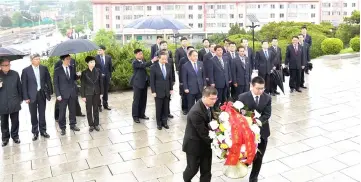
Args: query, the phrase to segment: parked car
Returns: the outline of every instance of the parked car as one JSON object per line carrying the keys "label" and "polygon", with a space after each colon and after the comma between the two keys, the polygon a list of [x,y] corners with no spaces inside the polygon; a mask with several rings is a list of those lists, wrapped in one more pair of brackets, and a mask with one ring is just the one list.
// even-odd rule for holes
{"label": "parked car", "polygon": [[17,39],[12,43],[15,44],[21,44],[22,42],[22,40],[18,39]]}
{"label": "parked car", "polygon": [[46,37],[51,37],[53,34],[54,33],[50,32],[46,34]]}

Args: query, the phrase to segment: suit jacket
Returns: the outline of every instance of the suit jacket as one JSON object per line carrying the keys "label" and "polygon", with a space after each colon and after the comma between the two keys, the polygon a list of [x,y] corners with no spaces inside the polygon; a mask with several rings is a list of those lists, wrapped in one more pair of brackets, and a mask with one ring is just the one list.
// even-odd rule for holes
{"label": "suit jacket", "polygon": [[81,92],[81,97],[84,98],[87,96],[94,95],[102,95],[104,92],[104,86],[102,76],[100,70],[97,68],[93,68],[93,71],[95,71],[95,80],[93,80],[91,74],[93,73],[88,69],[84,70],[81,75],[81,87],[80,94]]}
{"label": "suit jacket", "polygon": [[183,141],[182,150],[188,154],[198,156],[211,156],[212,154],[211,145],[212,139],[209,138],[209,131],[210,129],[208,125],[211,120],[211,116],[210,112],[203,103],[201,99],[196,102],[196,103],[190,110],[187,116],[187,123],[184,137]]}
{"label": "suit jacket", "polygon": [[195,70],[194,71],[194,66],[192,62],[188,62],[184,64],[182,70],[182,74],[183,86],[184,90],[189,89],[189,93],[191,94],[195,94],[202,93],[204,86],[206,86],[206,81],[203,63],[199,61],[196,62],[197,66],[197,74]]}
{"label": "suit jacket", "polygon": [[182,58],[181,58],[179,62],[179,68],[176,70],[180,71],[178,72],[179,78],[179,83],[183,83],[183,75],[182,77],[183,72],[182,70],[185,63],[190,62],[190,61],[187,56]]}
{"label": "suit jacket", "polygon": [[57,68],[56,68],[54,72],[54,77],[53,79],[56,97],[62,96],[62,99],[68,99],[71,97],[76,98],[77,96],[77,88],[76,81],[78,78],[78,76],[76,74],[76,69],[71,66],[69,66],[69,72],[70,78],[67,77],[65,71],[63,67],[62,66]]}
{"label": "suit jacket", "polygon": [[247,85],[251,82],[251,78],[252,70],[250,63],[249,58],[245,56],[245,64],[242,62],[240,57],[239,55],[234,59],[233,59],[231,67],[232,76],[232,80],[233,84],[243,85]]}
{"label": "suit jacket", "polygon": [[[174,86],[175,80],[175,76],[174,63],[172,53],[169,49],[168,51],[168,63],[171,67],[172,71],[172,75],[171,75],[172,77],[172,81]],[[156,54],[156,56],[158,56],[160,52],[159,50]]]}
{"label": "suit jacket", "polygon": [[274,55],[274,59],[273,61],[274,65],[281,65],[282,63],[282,53],[281,48],[277,46],[277,48],[276,46],[277,50],[272,46],[271,45],[270,50],[272,50],[275,56]]}
{"label": "suit jacket", "polygon": [[105,55],[104,66],[102,65],[100,55],[99,55],[95,56],[96,65],[94,66],[99,69],[103,75],[104,74],[107,77],[111,78],[112,76],[113,67],[112,64],[112,59],[109,55]]}
{"label": "suit jacket", "polygon": [[153,44],[151,47],[151,58],[149,59],[153,59],[156,55],[156,52],[160,51],[159,50],[159,48],[157,44]]}
{"label": "suit jacket", "polygon": [[247,47],[248,56],[247,57],[249,58],[250,64],[252,69],[255,69],[255,56],[253,52],[253,49],[249,47]]}
{"label": "suit jacket", "polygon": [[289,69],[301,69],[303,65],[304,66],[305,66],[304,53],[301,46],[299,44],[298,47],[297,53],[293,46],[293,44],[291,44],[287,46],[286,50],[285,65],[288,65],[289,67]]}
{"label": "suit jacket", "polygon": [[272,108],[271,107],[272,100],[271,96],[265,93],[262,94],[259,99],[259,102],[258,107],[256,104],[252,94],[251,91],[249,91],[239,95],[238,100],[242,102],[244,105],[248,106],[249,110],[256,111],[262,115],[258,119],[262,122],[262,126],[260,132],[262,138],[266,140],[270,135],[269,119],[271,115]]}
{"label": "suit jacket", "polygon": [[[56,68],[61,67],[63,63],[62,60],[60,60],[57,62],[56,63],[54,66],[54,72]],[[76,62],[72,57],[70,61],[70,66],[71,66],[76,69]]]}
{"label": "suit jacket", "polygon": [[232,79],[231,78],[231,73],[230,66],[227,60],[228,58],[225,56],[222,57],[224,64],[224,69],[222,66],[217,56],[215,56],[211,59],[212,63],[211,65],[210,63],[209,72],[209,83],[211,84],[215,84],[216,89],[217,88],[221,88],[228,87],[229,83]]}
{"label": "suit jacket", "polygon": [[203,62],[205,70],[205,75],[207,79],[208,77],[208,81],[209,79],[210,72],[209,74],[210,68],[210,64],[212,64],[211,58],[213,58],[213,56],[211,52],[209,52],[205,54],[203,58]]}
{"label": "suit jacket", "polygon": [[229,52],[230,51],[228,51],[223,47],[222,46],[223,54],[223,55]]}
{"label": "suit jacket", "polygon": [[0,69],[0,81],[3,81],[2,86],[0,89],[0,115],[5,114],[9,114],[20,111],[21,109],[21,104],[23,100],[22,87],[22,86],[18,72],[11,70],[6,74],[2,71]]}
{"label": "suit jacket", "polygon": [[153,64],[150,69],[150,85],[152,93],[156,93],[156,97],[159,98],[170,97],[170,91],[173,90],[172,77],[172,72],[171,65],[168,63],[165,64],[166,74],[166,75],[165,79],[158,61],[157,63]]}
{"label": "suit jacket", "polygon": [[[207,54],[206,50],[207,49],[203,48],[199,50],[198,53],[198,61],[203,61],[203,58],[205,54]],[[210,53],[209,47],[208,50]]]}
{"label": "suit jacket", "polygon": [[175,56],[175,62],[177,71],[179,71],[179,62],[182,57],[187,57],[187,53],[188,52],[184,51],[183,47],[180,47],[176,49]]}
{"label": "suit jacket", "polygon": [[130,85],[142,89],[146,87],[149,80],[149,77],[146,68],[151,66],[152,64],[152,62],[151,61],[147,62],[143,61],[139,61],[135,59],[134,59],[132,63],[133,71],[133,75],[130,80]]}
{"label": "suit jacket", "polygon": [[[232,61],[233,59],[231,53],[232,52],[227,52],[226,54],[222,54],[228,58],[229,59],[227,59],[230,65],[232,65]],[[235,57],[238,56],[237,53],[238,52],[234,52]]]}
{"label": "suit jacket", "polygon": [[308,44],[304,42],[303,45],[303,47],[300,43],[300,47],[301,45],[302,47],[302,49],[304,53],[303,56],[304,54],[304,61],[306,66],[306,63],[310,62],[310,48],[309,44]]}
{"label": "suit jacket", "polygon": [[[29,66],[23,69],[21,77],[22,85],[22,87],[23,99],[26,100],[30,99],[30,102],[34,102],[36,101],[37,93],[37,87],[38,87],[34,70],[33,69],[32,65]],[[40,83],[41,90],[45,100],[46,98],[45,92],[46,90],[48,96],[52,95],[53,93],[53,89],[51,81],[50,72],[49,74],[48,68],[42,65],[39,65]]]}
{"label": "suit jacket", "polygon": [[268,49],[267,51],[268,55],[268,60],[263,49],[257,52],[256,51],[255,64],[255,69],[257,69],[259,74],[262,75],[270,74],[273,67],[274,65],[275,67],[273,60],[274,62],[274,53],[272,50]]}
{"label": "suit jacket", "polygon": [[304,37],[304,42],[305,42],[310,45],[309,46],[313,45],[312,44],[312,38],[309,34],[305,34],[307,35]]}

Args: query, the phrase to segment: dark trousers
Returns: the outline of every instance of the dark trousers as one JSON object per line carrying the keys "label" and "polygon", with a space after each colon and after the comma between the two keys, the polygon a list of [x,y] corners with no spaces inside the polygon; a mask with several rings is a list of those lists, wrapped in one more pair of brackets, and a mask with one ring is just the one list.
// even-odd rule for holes
{"label": "dark trousers", "polygon": [[181,97],[181,105],[182,111],[188,111],[188,106],[187,95],[184,91],[184,89],[183,85],[181,85],[179,86],[179,90]]}
{"label": "dark trousers", "polygon": [[135,118],[144,117],[145,115],[146,106],[147,102],[147,95],[148,87],[143,88],[143,89],[135,87],[133,87],[133,99],[132,110],[132,114],[133,118]]}
{"label": "dark trousers", "polygon": [[188,113],[189,111],[195,103],[196,102],[200,99],[201,99],[202,95],[201,93],[196,94],[192,94],[188,93],[187,95],[188,107]]}
{"label": "dark trousers", "polygon": [[[277,85],[275,81],[273,79],[271,82],[271,88],[272,86],[271,90],[272,92],[276,92],[277,90]],[[281,64],[277,64],[276,66],[276,70],[281,70]]]}
{"label": "dark trousers", "polygon": [[231,83],[230,88],[230,92],[231,98],[234,100],[232,101],[237,100],[238,95],[237,94],[237,88],[232,84],[234,83]]}
{"label": "dark trousers", "polygon": [[265,81],[265,91],[266,93],[270,93],[272,91],[271,78],[270,74],[259,74],[259,76],[263,78]]}
{"label": "dark trousers", "polygon": [[301,76],[301,69],[290,69],[290,74],[289,87],[292,89],[298,89],[300,88]]}
{"label": "dark trousers", "polygon": [[304,86],[305,81],[304,77],[305,75],[305,71],[303,68],[301,71],[301,75],[300,78],[301,76],[300,82],[300,86]]}
{"label": "dark trousers", "polygon": [[211,172],[212,160],[212,156],[196,156],[188,154],[186,154],[187,162],[187,166],[184,172],[183,173],[183,178],[185,182],[191,182],[192,178],[196,175],[199,169],[200,169],[200,182],[210,182],[211,180],[212,175]]}
{"label": "dark trousers", "polygon": [[265,139],[261,138],[261,143],[258,144],[258,149],[259,151],[257,152],[255,157],[253,161],[253,165],[252,170],[250,176],[250,181],[257,179],[261,169],[262,161],[264,155],[266,150],[267,144],[267,139]]}
{"label": "dark trousers", "polygon": [[165,96],[166,97],[162,98],[155,97],[156,110],[156,114],[157,126],[160,126],[167,125],[167,122],[169,110],[169,97]]}
{"label": "dark trousers", "polygon": [[[41,135],[42,134],[46,132],[46,123],[45,116],[46,104],[46,100],[43,96],[42,93],[43,95],[42,91],[38,91],[37,94],[36,99],[34,102],[30,102],[29,105],[29,109],[31,117],[32,129],[32,133],[34,134],[38,134],[40,129],[40,131]],[[38,119],[38,115],[39,113],[39,117]]]}
{"label": "dark trousers", "polygon": [[[110,82],[110,76],[106,75],[102,77],[103,79],[103,83],[104,91],[102,99],[102,102],[104,107],[108,107],[109,106],[108,103],[108,94]],[[102,106],[100,101],[99,103],[99,107],[101,107]]]}
{"label": "dark trousers", "polygon": [[[55,120],[59,120],[59,102],[57,99],[55,103],[54,116]],[[79,116],[82,114],[80,104],[78,98],[76,98],[76,115]]]}
{"label": "dark trousers", "polygon": [[88,124],[90,126],[98,126],[99,124],[99,106],[98,108],[100,101],[100,95],[98,94],[94,94],[96,95],[88,95],[84,98],[86,98],[86,109]]}
{"label": "dark trousers", "polygon": [[69,114],[69,124],[71,127],[76,125],[76,98],[69,97],[68,99],[62,99],[61,101],[57,101],[59,102],[59,128],[61,129],[65,129],[66,127],[66,110],[68,106]]}
{"label": "dark trousers", "polygon": [[215,107],[219,107],[222,104],[227,100],[228,87],[226,86],[223,88],[216,88],[218,93],[217,96],[218,99],[215,105],[217,106]]}
{"label": "dark trousers", "polygon": [[[8,141],[10,138],[10,134],[11,134],[11,138],[14,140],[19,138],[18,131],[19,133],[19,112],[15,112],[10,114],[5,114],[1,115],[1,127],[2,137],[2,141]],[[11,133],[9,131],[9,116],[11,120]]]}
{"label": "dark trousers", "polygon": [[248,84],[246,85],[237,85],[239,86],[235,87],[235,91],[236,93],[234,99],[233,97],[234,101],[238,100],[238,96],[243,93],[250,91],[250,85]]}

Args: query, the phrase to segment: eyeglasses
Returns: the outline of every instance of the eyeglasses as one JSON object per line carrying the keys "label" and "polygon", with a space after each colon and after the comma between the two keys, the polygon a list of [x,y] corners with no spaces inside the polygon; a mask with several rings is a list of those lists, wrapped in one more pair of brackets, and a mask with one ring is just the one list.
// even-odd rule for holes
{"label": "eyeglasses", "polygon": [[254,88],[257,90],[261,91],[265,90],[264,86],[263,88]]}
{"label": "eyeglasses", "polygon": [[11,65],[9,64],[5,65],[0,65],[2,67],[9,67]]}

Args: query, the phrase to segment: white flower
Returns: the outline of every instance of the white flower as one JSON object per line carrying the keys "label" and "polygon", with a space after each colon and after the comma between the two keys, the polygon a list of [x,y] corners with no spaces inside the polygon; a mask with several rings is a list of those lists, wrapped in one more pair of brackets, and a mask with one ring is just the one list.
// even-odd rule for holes
{"label": "white flower", "polygon": [[213,131],[209,131],[209,137],[212,139],[216,138],[216,133]]}
{"label": "white flower", "polygon": [[223,153],[222,149],[219,148],[214,150],[216,156],[220,158],[222,157],[222,151]]}
{"label": "white flower", "polygon": [[223,125],[225,129],[225,131],[231,131],[231,126],[229,122],[227,121],[228,122],[224,122]]}
{"label": "white flower", "polygon": [[216,146],[213,142],[211,145],[211,147],[214,151],[215,150],[219,148],[217,144]]}
{"label": "white flower", "polygon": [[220,121],[224,122],[228,122],[230,116],[229,115],[227,112],[222,112],[219,116]]}
{"label": "white flower", "polygon": [[261,127],[262,127],[262,122],[258,119],[256,119],[257,125]]}
{"label": "white flower", "polygon": [[230,149],[232,146],[232,140],[231,139],[227,137],[225,140],[225,142],[228,146]]}
{"label": "white flower", "polygon": [[244,104],[240,101],[235,101],[237,102],[233,103],[233,107],[234,107],[239,110],[243,108],[244,106]]}
{"label": "white flower", "polygon": [[262,115],[255,110],[254,111],[255,115],[255,118],[258,118]]}
{"label": "white flower", "polygon": [[219,126],[218,122],[216,120],[212,120],[209,124],[212,130],[216,130]]}
{"label": "white flower", "polygon": [[227,138],[223,135],[218,135],[217,138],[219,142],[223,143],[223,139],[224,140]]}
{"label": "white flower", "polygon": [[259,134],[260,133],[260,129],[258,125],[254,124],[250,126],[250,128],[254,134]]}
{"label": "white flower", "polygon": [[232,134],[231,136],[231,131],[229,130],[225,130],[224,132],[224,136],[227,137],[231,138]]}
{"label": "white flower", "polygon": [[246,151],[246,147],[245,144],[242,144],[240,151],[242,153],[244,153]]}

